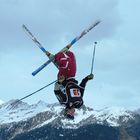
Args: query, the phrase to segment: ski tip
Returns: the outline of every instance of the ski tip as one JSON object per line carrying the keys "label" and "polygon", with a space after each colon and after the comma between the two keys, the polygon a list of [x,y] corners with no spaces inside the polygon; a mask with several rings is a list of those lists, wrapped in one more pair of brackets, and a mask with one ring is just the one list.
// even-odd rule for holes
{"label": "ski tip", "polygon": [[102,22],[100,21],[102,20],[98,20],[94,23],[97,25]]}
{"label": "ski tip", "polygon": [[25,30],[28,30],[26,26],[24,25],[26,24],[22,24],[22,28]]}
{"label": "ski tip", "polygon": [[23,23],[22,25],[23,29],[25,26]]}
{"label": "ski tip", "polygon": [[33,71],[32,76],[35,76],[37,74],[34,72]]}

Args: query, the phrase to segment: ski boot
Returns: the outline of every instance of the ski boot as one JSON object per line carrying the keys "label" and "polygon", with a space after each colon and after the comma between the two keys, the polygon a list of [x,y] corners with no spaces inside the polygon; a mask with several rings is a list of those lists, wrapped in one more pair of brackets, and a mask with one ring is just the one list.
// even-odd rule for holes
{"label": "ski boot", "polygon": [[65,117],[69,119],[74,120],[74,118],[75,108],[66,108],[64,114]]}

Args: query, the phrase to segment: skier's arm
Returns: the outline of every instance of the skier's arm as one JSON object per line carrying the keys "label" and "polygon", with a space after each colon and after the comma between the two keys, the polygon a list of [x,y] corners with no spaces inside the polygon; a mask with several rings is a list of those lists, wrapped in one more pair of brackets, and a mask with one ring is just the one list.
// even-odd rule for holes
{"label": "skier's arm", "polygon": [[80,90],[83,98],[83,96],[86,84],[88,81],[88,80],[92,80],[94,76],[95,75],[91,74],[87,76],[81,81],[81,82],[79,86],[80,86]]}
{"label": "skier's arm", "polygon": [[87,76],[81,81],[80,86],[84,88],[85,88],[86,84],[88,80],[92,80],[94,76],[92,75],[94,74],[91,74]]}

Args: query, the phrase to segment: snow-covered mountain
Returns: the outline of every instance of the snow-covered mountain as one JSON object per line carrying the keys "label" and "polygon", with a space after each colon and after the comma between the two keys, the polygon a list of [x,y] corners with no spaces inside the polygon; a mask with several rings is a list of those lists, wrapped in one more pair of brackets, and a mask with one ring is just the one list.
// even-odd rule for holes
{"label": "snow-covered mountain", "polygon": [[[72,129],[78,130],[83,127],[93,125],[91,126],[97,125],[106,127],[110,128],[128,128],[140,121],[140,116],[138,113],[127,110],[125,108],[113,107],[105,108],[101,110],[95,110],[91,108],[84,106],[80,109],[79,110],[77,109],[75,114],[75,118],[74,120],[70,120],[66,119],[63,115],[63,111],[64,107],[56,103],[54,104],[48,104],[42,101],[40,101],[36,104],[30,105],[24,102],[20,101],[18,103],[14,103],[18,100],[11,100],[10,102],[4,103],[0,105],[0,131],[1,135],[0,136],[2,140],[13,139],[17,136],[28,132],[33,132],[36,130],[44,128],[46,126],[50,126],[56,129],[61,129],[65,130],[69,129],[74,130]],[[3,137],[5,136],[9,136],[7,138]]]}
{"label": "snow-covered mountain", "polygon": [[[133,120],[135,115],[134,114],[134,113],[123,108],[115,107],[105,108],[101,110],[94,110],[91,108],[83,106],[83,108],[79,109],[77,109],[75,115],[75,119],[70,121],[64,118],[63,113],[63,111],[64,107],[58,104],[48,104],[42,101],[39,101],[37,104],[29,105],[27,103],[21,102],[21,101],[16,104],[13,103],[17,101],[18,100],[10,100],[9,102],[5,103],[0,106],[0,124],[15,123],[15,122],[24,121],[33,117],[40,113],[43,113],[41,114],[48,112],[52,117],[48,120],[46,115],[46,121],[42,122],[45,124],[51,122],[59,117],[62,117],[63,119],[61,121],[63,125],[65,128],[69,128],[75,126],[75,128],[77,128],[79,123],[82,122],[84,122],[86,119],[86,123],[89,121],[93,123],[104,124],[111,126],[118,126],[122,124],[122,123],[126,123],[130,120]],[[120,119],[121,117],[121,121]]]}
{"label": "snow-covered mountain", "polygon": [[4,103],[4,101],[0,100],[0,105]]}

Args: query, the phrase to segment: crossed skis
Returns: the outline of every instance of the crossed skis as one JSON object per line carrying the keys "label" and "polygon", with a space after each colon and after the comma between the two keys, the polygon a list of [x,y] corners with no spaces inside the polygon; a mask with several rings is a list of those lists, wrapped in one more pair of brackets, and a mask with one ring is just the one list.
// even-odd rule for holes
{"label": "crossed skis", "polygon": [[[33,72],[32,73],[33,77],[34,76],[38,73],[49,64],[52,62],[53,62],[56,67],[57,67],[57,66],[54,61],[54,57],[56,57],[49,52],[50,51],[45,50],[45,49],[42,45],[35,37],[25,25],[23,24],[22,26],[24,30],[34,42],[48,57],[50,59],[47,61]],[[72,46],[74,44],[81,38],[85,35],[91,30],[98,25],[101,21],[97,21],[94,23],[86,29],[82,31],[80,35],[76,37],[66,46],[61,50],[59,51],[65,52],[69,50]]]}

